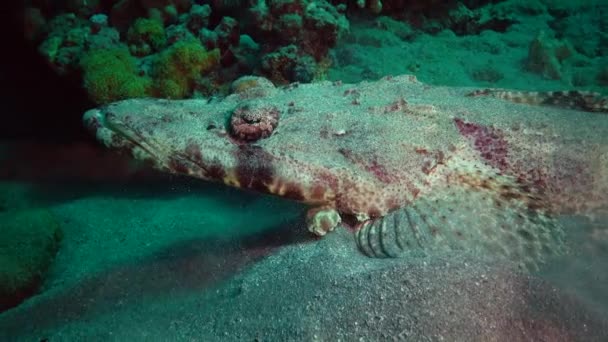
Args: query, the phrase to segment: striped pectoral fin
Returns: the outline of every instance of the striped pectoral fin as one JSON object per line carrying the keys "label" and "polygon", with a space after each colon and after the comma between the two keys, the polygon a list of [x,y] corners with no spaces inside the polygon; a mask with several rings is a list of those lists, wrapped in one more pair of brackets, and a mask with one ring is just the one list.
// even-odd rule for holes
{"label": "striped pectoral fin", "polygon": [[409,205],[394,211],[383,217],[364,223],[356,234],[357,245],[365,254],[375,257],[398,257],[419,254],[440,250],[464,250],[492,257],[506,258],[529,270],[536,269],[548,256],[560,254],[564,251],[563,232],[559,224],[548,212],[543,209],[541,199],[535,195],[525,191],[526,188],[516,183],[512,178],[496,175],[474,173],[460,175],[461,179],[437,190],[431,194],[417,199]]}

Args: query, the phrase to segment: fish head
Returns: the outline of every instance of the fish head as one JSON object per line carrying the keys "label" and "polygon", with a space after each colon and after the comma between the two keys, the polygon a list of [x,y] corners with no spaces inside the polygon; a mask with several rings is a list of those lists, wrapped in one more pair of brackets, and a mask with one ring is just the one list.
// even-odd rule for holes
{"label": "fish head", "polygon": [[293,103],[274,104],[255,99],[244,99],[241,93],[215,103],[200,99],[175,101],[158,99],[128,99],[87,111],[83,119],[86,127],[108,148],[124,152],[162,172],[188,176],[208,181],[218,182],[234,187],[279,196],[313,205],[327,205],[335,202],[339,175],[324,165],[288,132],[294,128],[301,137],[306,135],[305,129],[318,129],[309,125],[301,125],[284,117],[295,111]]}

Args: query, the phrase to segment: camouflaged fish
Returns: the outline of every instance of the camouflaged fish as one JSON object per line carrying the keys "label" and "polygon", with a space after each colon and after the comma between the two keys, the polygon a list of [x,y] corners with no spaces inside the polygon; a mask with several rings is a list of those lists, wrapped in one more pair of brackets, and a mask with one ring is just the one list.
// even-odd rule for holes
{"label": "camouflaged fish", "polygon": [[524,93],[492,89],[480,90],[425,85],[408,75],[355,84],[330,83],[296,84],[278,89],[264,78],[246,77],[233,83],[233,93],[222,100],[187,100],[131,99],[89,111],[84,116],[85,123],[107,147],[128,150],[139,160],[151,161],[155,168],[171,173],[185,175],[300,201],[311,207],[306,218],[309,231],[322,236],[340,225],[353,229],[358,247],[368,256],[393,257],[436,250],[461,249],[504,257],[530,269],[564,248],[563,232],[557,219],[560,215],[577,214],[592,217],[608,208],[608,120],[606,100],[597,94],[576,92]]}

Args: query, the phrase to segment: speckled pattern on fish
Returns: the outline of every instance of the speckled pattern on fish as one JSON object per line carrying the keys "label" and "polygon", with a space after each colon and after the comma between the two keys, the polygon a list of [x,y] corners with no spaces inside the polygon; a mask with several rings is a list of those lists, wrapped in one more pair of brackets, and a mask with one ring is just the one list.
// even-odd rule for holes
{"label": "speckled pattern on fish", "polygon": [[[341,225],[353,230],[359,247],[365,254],[378,257],[396,257],[413,253],[426,253],[435,249],[463,249],[504,257],[530,270],[551,255],[563,253],[567,249],[562,230],[556,219],[561,214],[571,213],[591,216],[607,207],[608,199],[608,116],[598,113],[603,99],[595,95],[549,97],[541,101],[518,101],[513,92],[494,92],[463,88],[430,86],[420,82],[413,76],[405,75],[356,84],[331,83],[295,84],[277,89],[264,79],[258,79],[222,100],[199,99],[178,101],[147,99],[126,100],[86,112],[84,121],[102,143],[111,148],[129,150],[137,159],[151,161],[156,169],[280,196],[308,204],[311,208],[306,218],[311,232],[321,236]],[[543,105],[550,103],[578,109]]]}

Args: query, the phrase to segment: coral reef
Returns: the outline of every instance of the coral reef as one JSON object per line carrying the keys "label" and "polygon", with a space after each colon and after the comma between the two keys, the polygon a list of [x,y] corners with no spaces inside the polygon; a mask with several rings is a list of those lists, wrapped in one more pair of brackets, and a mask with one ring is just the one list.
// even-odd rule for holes
{"label": "coral reef", "polygon": [[146,96],[151,85],[151,80],[138,74],[134,59],[126,48],[115,48],[107,50],[101,49],[92,50],[83,57],[81,64],[83,72],[84,85],[94,102],[101,104],[128,98],[139,97]]}
{"label": "coral reef", "polygon": [[[261,47],[266,53],[262,59],[261,72],[276,82],[297,81],[310,82],[316,66],[310,61],[319,62],[326,57],[330,48],[334,46],[341,35],[348,31],[349,23],[343,12],[344,6],[335,7],[325,0],[319,1],[296,0],[290,1],[271,1],[259,0],[250,10],[255,26],[252,37],[266,43]],[[298,71],[293,72],[297,64],[301,65]]]}
{"label": "coral reef", "polygon": [[298,59],[297,48],[295,45],[288,45],[288,46],[281,48],[274,52],[265,55],[262,61],[261,70],[272,80],[279,83],[287,83],[291,79]]}
{"label": "coral reef", "polygon": [[120,35],[118,31],[111,27],[107,26],[107,17],[101,14],[95,15],[88,20],[85,20],[70,13],[60,15],[50,20],[47,26],[49,32],[46,38],[40,43],[39,50],[42,55],[46,57],[51,66],[60,73],[74,73],[80,70],[80,60],[89,50],[104,49],[109,49],[121,46]]}
{"label": "coral reef", "polygon": [[196,88],[196,84],[201,82],[201,76],[219,65],[220,54],[219,49],[208,51],[196,40],[176,42],[172,47],[164,51],[153,61],[151,74],[154,80],[154,90],[158,96],[166,98],[182,98],[192,95],[192,91]]}
{"label": "coral reef", "polygon": [[161,22],[155,19],[138,18],[128,31],[127,35],[127,39],[132,54],[138,56],[144,56],[148,55],[154,51],[160,50],[166,44],[166,37],[164,28]]}
{"label": "coral reef", "polygon": [[[531,42],[525,68],[549,80],[558,80],[569,85],[585,87],[599,85],[603,77],[600,69],[590,67],[606,55],[607,26],[606,6],[589,4],[577,7],[534,1],[512,0],[415,1],[393,0],[249,0],[214,1],[205,2],[189,0],[69,0],[58,2],[39,0],[26,0],[24,34],[35,43],[49,62],[58,72],[74,77],[84,74],[81,59],[93,50],[128,47],[138,75],[154,78],[155,90],[147,95],[174,98],[226,92],[231,82],[244,75],[252,74],[266,77],[275,83],[310,82],[326,78],[329,68],[361,63],[361,77],[376,78],[386,73],[359,55],[373,52],[353,51],[349,44],[360,50],[362,46],[378,49],[408,45],[424,39],[428,35],[457,42],[460,37],[478,37],[507,32],[512,35],[504,40],[507,47],[519,46],[524,39],[529,43],[529,35],[544,32]],[[198,41],[204,50],[218,55],[219,63],[211,73],[180,70],[173,79],[167,75],[165,63],[175,51],[174,44]],[[491,62],[465,66],[465,72],[471,80],[493,83],[509,80],[508,72],[494,67]],[[403,72],[424,72],[424,64],[419,60],[407,60]],[[487,45],[488,54],[502,54],[499,39]],[[372,22],[371,28],[363,29],[366,22]],[[200,57],[203,64],[209,63],[205,57]],[[339,41],[343,44],[333,52]]]}
{"label": "coral reef", "polygon": [[573,48],[566,42],[563,43],[553,39],[548,38],[542,31],[530,44],[527,66],[529,70],[540,74],[545,77],[553,79],[562,79],[562,65],[565,60],[574,54]]}
{"label": "coral reef", "polygon": [[[243,11],[236,10],[241,6],[247,6],[242,1],[214,1],[203,4],[188,0],[124,0],[111,2],[74,0],[53,4],[41,1],[29,0],[26,13],[26,34],[40,46],[40,51],[59,72],[74,75],[91,73],[83,71],[82,59],[96,49],[115,49],[128,46],[130,55],[135,58],[136,73],[149,75],[155,79],[155,95],[174,98],[190,96],[195,92],[192,83],[197,76],[191,65],[180,69],[177,76],[169,77],[167,69],[168,60],[175,59],[177,52],[190,53],[181,44],[177,50],[173,45],[183,42],[199,41],[206,51],[215,51],[210,56],[218,55],[222,68],[216,75],[215,80],[208,78],[198,83],[217,84],[216,92],[225,88],[232,81],[244,74],[257,73],[270,76],[274,82],[285,83],[296,81],[309,82],[322,73],[327,65],[327,55],[342,33],[348,30],[349,24],[344,12],[347,7],[343,4],[334,5],[328,1],[296,0],[257,0]],[[116,96],[100,96],[98,91],[91,96],[95,101],[118,98]],[[94,87],[88,79],[87,89],[102,88],[106,85]],[[202,64],[209,63],[200,50]],[[183,79],[186,74],[189,81]]]}

